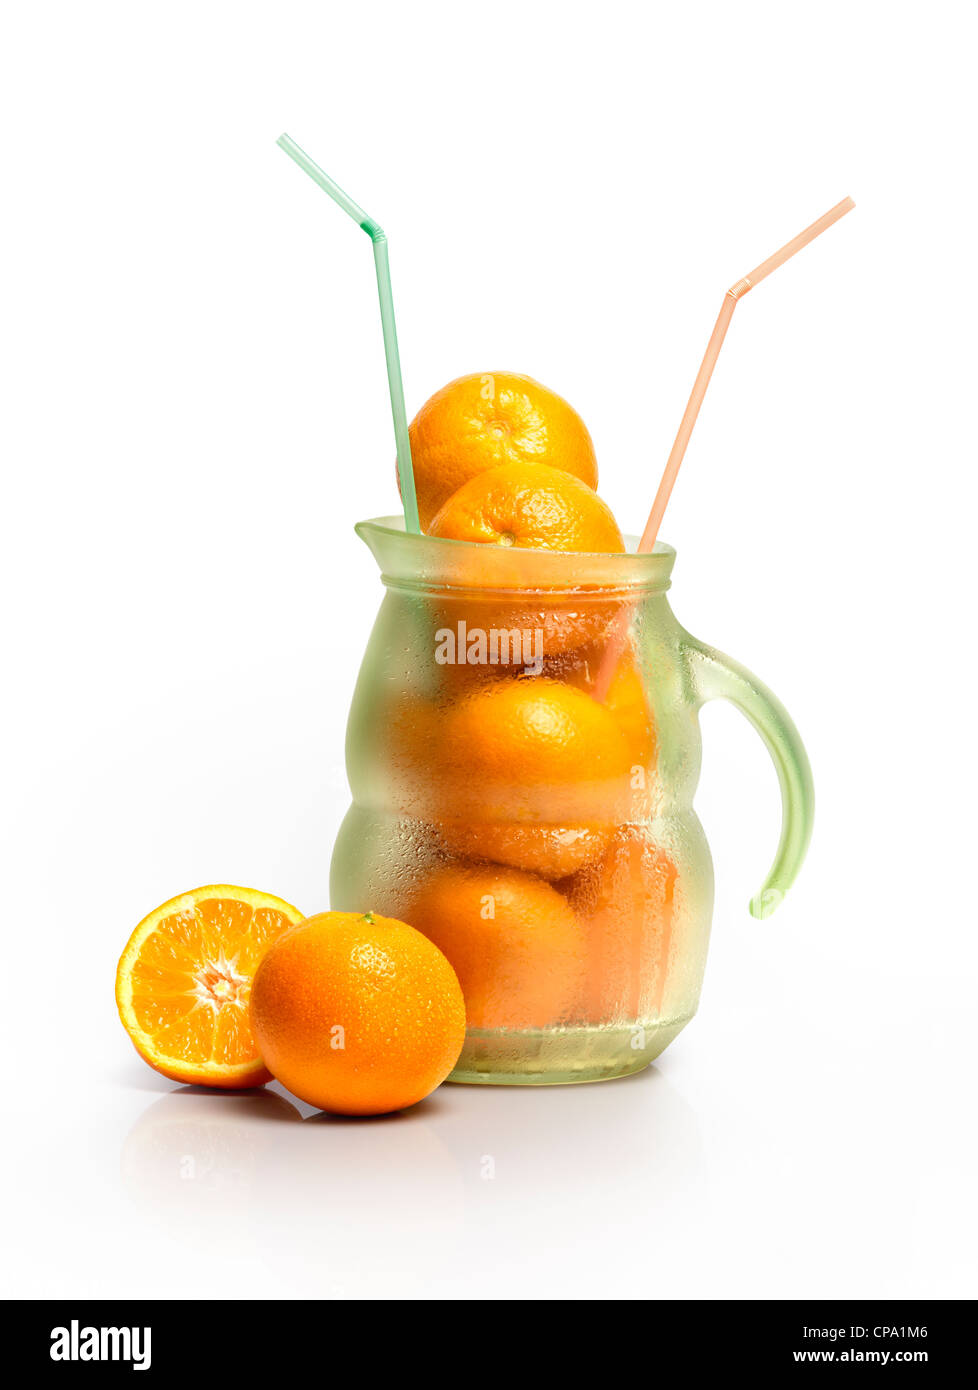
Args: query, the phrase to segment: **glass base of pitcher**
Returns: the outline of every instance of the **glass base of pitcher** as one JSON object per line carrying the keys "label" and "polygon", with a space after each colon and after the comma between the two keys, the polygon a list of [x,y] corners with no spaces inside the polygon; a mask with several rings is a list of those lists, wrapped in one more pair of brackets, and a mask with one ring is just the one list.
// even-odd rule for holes
{"label": "glass base of pitcher", "polygon": [[468,1030],[459,1063],[446,1080],[461,1084],[518,1085],[564,1085],[616,1079],[642,1070],[658,1057],[689,1021],[691,1015],[679,1019],[622,1026],[586,1026],[532,1030]]}

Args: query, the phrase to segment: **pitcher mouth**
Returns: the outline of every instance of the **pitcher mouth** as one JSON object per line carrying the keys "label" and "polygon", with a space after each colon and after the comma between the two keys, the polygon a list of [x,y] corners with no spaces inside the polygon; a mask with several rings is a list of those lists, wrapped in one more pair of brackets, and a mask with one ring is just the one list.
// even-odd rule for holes
{"label": "pitcher mouth", "polygon": [[636,554],[637,538],[625,536],[626,553],[566,552],[476,543],[405,532],[403,515],[375,517],[355,524],[356,534],[367,544],[381,568],[383,583],[399,587],[468,589],[512,591],[516,589],[538,591],[599,589],[624,594],[665,592],[670,586],[676,550],[663,542],[657,542],[652,553]]}

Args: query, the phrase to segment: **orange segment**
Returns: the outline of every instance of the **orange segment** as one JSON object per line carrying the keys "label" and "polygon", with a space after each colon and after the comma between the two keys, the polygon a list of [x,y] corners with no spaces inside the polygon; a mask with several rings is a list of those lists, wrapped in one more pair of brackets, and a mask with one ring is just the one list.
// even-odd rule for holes
{"label": "orange segment", "polygon": [[116,981],[116,998],[121,1020],[138,1052],[157,1072],[184,1083],[234,1088],[261,1085],[271,1077],[261,1060],[247,1018],[253,974],[268,945],[303,918],[295,907],[269,894],[230,885],[212,885],[190,891],[154,910],[136,927],[119,962]]}

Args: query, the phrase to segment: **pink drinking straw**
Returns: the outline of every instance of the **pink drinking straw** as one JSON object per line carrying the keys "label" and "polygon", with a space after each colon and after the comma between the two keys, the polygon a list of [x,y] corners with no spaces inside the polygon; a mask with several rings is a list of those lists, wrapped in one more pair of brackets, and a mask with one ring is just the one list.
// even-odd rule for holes
{"label": "pink drinking straw", "polygon": [[[661,523],[733,313],[738,301],[760,282],[854,207],[854,201],[848,196],[761,263],[727,290],[696,377],[646,524],[637,548],[637,553],[650,553],[654,548]],[[605,700],[626,640],[632,609],[626,605],[621,610],[609,637],[592,690],[594,697],[601,702]]]}

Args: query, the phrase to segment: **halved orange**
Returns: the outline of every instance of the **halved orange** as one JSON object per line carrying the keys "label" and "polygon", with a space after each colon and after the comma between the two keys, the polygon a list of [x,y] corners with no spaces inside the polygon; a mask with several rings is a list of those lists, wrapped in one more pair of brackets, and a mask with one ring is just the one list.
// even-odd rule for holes
{"label": "halved orange", "polygon": [[157,1072],[183,1083],[228,1088],[259,1086],[272,1078],[261,1059],[249,1024],[248,1005],[254,973],[269,944],[304,917],[296,908],[273,895],[231,885],[213,885],[192,890],[168,901],[144,918],[133,932],[119,962],[116,980],[116,999],[120,1018],[138,1052]]}

